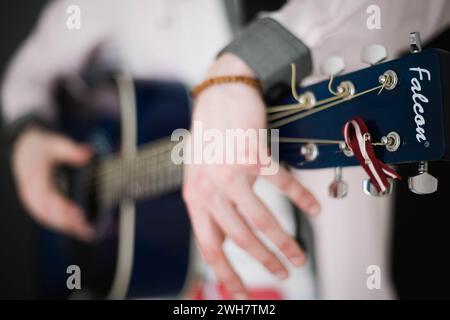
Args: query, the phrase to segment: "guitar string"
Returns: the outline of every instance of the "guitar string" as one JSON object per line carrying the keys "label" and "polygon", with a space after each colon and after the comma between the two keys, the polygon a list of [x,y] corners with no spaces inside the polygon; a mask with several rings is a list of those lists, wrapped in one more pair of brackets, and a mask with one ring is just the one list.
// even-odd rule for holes
{"label": "guitar string", "polygon": [[[133,182],[133,179],[124,182],[119,179],[118,186],[111,183],[100,184],[100,186],[94,189],[94,194],[96,194],[102,199],[119,199],[124,196],[131,196],[134,198],[144,195],[151,195],[163,192],[164,191],[168,191],[180,186],[182,181],[182,165],[174,166],[173,164],[165,162],[165,165],[161,166],[156,170],[149,171],[142,177],[149,181],[151,177],[155,174],[156,179],[151,180],[151,184],[130,184],[127,182]],[[178,170],[171,169],[163,179],[157,172],[158,171],[169,169],[174,167]],[[111,202],[110,200],[105,202]]]}
{"label": "guitar string", "polygon": [[[183,169],[182,165],[177,165],[166,159],[162,160],[158,160],[154,162],[144,170],[139,170],[139,174],[141,175],[141,179],[150,180],[150,178],[155,177],[152,181],[152,185],[144,187],[140,186],[141,191],[137,191],[137,193],[144,193],[151,194],[159,192],[162,190],[167,190],[180,185]],[[118,196],[128,194],[128,192],[122,192],[136,187],[136,185],[130,187],[130,183],[137,180],[133,178],[129,178],[136,174],[137,170],[132,170],[130,174],[125,176],[125,180],[121,172],[125,171],[123,168],[111,173],[103,176],[107,178],[102,180],[98,174],[95,179],[93,188],[94,194],[99,194],[104,197],[107,195]],[[165,171],[163,179],[160,173]]]}
{"label": "guitar string", "polygon": [[[97,166],[97,174],[85,178],[98,179],[102,177],[118,171],[128,170],[129,167],[142,167],[144,162],[145,167],[153,166],[156,168],[159,163],[167,162],[168,158],[161,159],[162,156],[170,154],[172,152],[172,148],[168,148],[167,150],[163,149],[156,152],[147,153],[144,151],[135,158],[128,160],[117,158],[105,161],[105,163],[102,163],[103,159]],[[112,161],[109,164],[108,161]]]}
{"label": "guitar string", "polygon": [[[128,183],[134,179],[127,178],[123,178],[122,172],[128,172],[132,174],[124,176],[128,177],[132,175],[140,174],[146,177],[150,177],[154,176],[159,177],[156,173],[169,169],[169,171],[164,173],[172,179],[178,179],[178,174],[182,172],[182,165],[175,164],[170,160],[168,156],[172,151],[172,148],[155,153],[152,153],[151,157],[147,156],[141,157],[136,161],[131,160],[120,165],[112,165],[111,168],[100,169],[98,174],[93,177],[98,184],[109,186],[112,180],[119,180],[119,184],[122,184],[125,179]],[[342,140],[312,139],[289,137],[280,137],[277,141],[284,143],[304,143],[331,144],[341,144],[346,142]],[[385,143],[375,142],[371,145],[383,145]],[[109,179],[101,179],[105,177],[112,177]],[[177,176],[174,177],[175,173]]]}
{"label": "guitar string", "polygon": [[[377,86],[355,94],[346,98],[326,104],[290,117],[271,124],[269,128],[277,128],[295,121],[305,118],[318,112],[323,111],[334,106],[340,105],[342,103],[374,91],[380,89],[380,94],[386,85],[384,84]],[[330,144],[329,140],[325,140],[309,138],[286,138],[280,137],[280,142],[289,143],[310,143]],[[173,143],[167,143],[167,142],[163,144],[162,152],[158,152],[156,151],[142,156],[138,159],[142,161],[146,160],[150,157],[159,156],[167,152],[171,152]],[[98,180],[100,175],[106,175],[118,170],[112,164],[111,168],[100,171],[94,179]],[[330,142],[336,144],[342,143],[342,141],[334,141]],[[165,151],[165,147],[169,146],[171,148]],[[123,170],[123,167],[119,169],[119,170]],[[115,161],[121,161],[119,160],[112,160]],[[156,165],[157,163],[153,164]]]}
{"label": "guitar string", "polygon": [[181,186],[182,178],[181,171],[176,177],[168,178],[163,182],[163,180],[159,180],[150,184],[138,185],[134,184],[121,184],[115,187],[108,186],[106,187],[100,187],[94,190],[94,195],[97,195],[97,199],[103,200],[103,202],[109,203],[114,202],[122,198],[126,197],[135,198],[139,198],[145,195],[149,196],[173,190]]}
{"label": "guitar string", "polygon": [[[177,165],[171,162],[167,156],[170,153],[172,149],[164,150],[154,153],[142,156],[136,161],[131,160],[122,162],[119,166],[117,162],[113,165],[103,164],[99,164],[96,170],[98,172],[90,175],[82,176],[81,183],[85,185],[92,185],[95,189],[101,184],[107,184],[111,183],[111,179],[118,179],[122,180],[123,176],[122,172],[127,171],[133,174],[137,170],[129,169],[135,167],[143,167],[142,163],[145,163],[145,167],[144,171],[151,175],[153,175],[159,170],[166,168],[165,164],[170,162],[169,169],[174,169],[166,173],[169,175],[177,171]],[[109,179],[105,179],[105,177],[113,177]],[[153,159],[155,161],[149,161]],[[111,161],[116,161],[115,159]]]}
{"label": "guitar string", "polygon": [[[157,148],[154,147],[155,143],[148,144],[153,148],[145,152],[144,156],[140,156],[137,161],[125,161],[119,168],[116,161],[116,165],[107,165],[107,168],[101,169],[99,173],[89,176],[85,176],[82,182],[86,185],[89,183],[93,184],[94,188],[94,194],[99,193],[102,195],[112,193],[108,188],[116,179],[120,180],[119,185],[123,185],[123,181],[129,182],[134,180],[129,178],[123,179],[122,173],[118,174],[116,173],[127,171],[132,174],[128,176],[136,175],[136,170],[130,171],[129,167],[142,167],[143,162],[146,166],[144,171],[146,176],[150,177],[154,176],[157,178],[152,186],[145,188],[148,189],[171,189],[175,186],[180,185],[182,169],[182,165],[177,165],[168,160],[167,154],[173,150],[166,147],[174,145],[174,142],[164,140]],[[167,178],[163,179],[159,178],[158,172],[164,171],[166,170],[165,174]],[[125,190],[128,188],[121,186],[117,190]],[[169,183],[162,183],[161,180],[169,180]],[[104,176],[110,179],[100,179]],[[150,162],[148,158],[157,160],[151,161]],[[139,173],[143,173],[140,169]]]}
{"label": "guitar string", "polygon": [[341,144],[346,142],[342,140],[338,140],[318,139],[303,138],[289,137],[281,137],[277,139],[279,140],[278,141],[282,143],[292,143],[299,144],[297,143],[305,144],[309,143],[324,144]]}
{"label": "guitar string", "polygon": [[304,105],[300,103],[288,104],[273,106],[267,108],[267,113],[270,114],[277,113],[285,111],[294,111],[292,110],[299,111],[305,109],[316,107],[345,97],[345,95],[343,94],[338,94],[338,95],[327,98],[317,101],[315,105],[310,106]]}
{"label": "guitar string", "polygon": [[[351,95],[348,87],[342,84],[346,81],[341,81],[336,92],[332,87],[335,76],[331,74],[327,86],[328,90],[333,96],[319,101],[311,106],[307,104],[308,102],[306,94],[308,92],[303,93],[303,103],[302,100],[302,95],[299,95],[297,90],[296,75],[296,66],[293,62],[291,65],[291,92],[292,96],[298,103],[287,105],[273,106],[268,108],[267,114],[271,114],[268,118],[269,122],[271,122],[292,115],[291,117],[284,120],[280,120],[271,125],[273,128],[277,124],[281,126],[315,113],[349,100],[361,95],[368,93],[379,88],[380,90],[378,94],[380,94],[388,83],[390,83],[390,76],[383,73],[384,80],[381,85],[371,89],[366,90],[360,93]],[[301,113],[303,116],[295,115],[301,112],[309,109],[309,111]],[[279,113],[277,114],[272,114],[270,113]],[[341,91],[338,89],[344,89]]]}
{"label": "guitar string", "polygon": [[[375,87],[355,94],[351,96],[345,96],[345,94],[336,94],[335,96],[319,101],[310,111],[300,112],[305,107],[298,104],[289,105],[285,105],[270,107],[269,112],[270,113],[280,112],[281,110],[288,111],[295,111],[294,113],[300,113],[279,121],[274,122],[270,126],[270,128],[277,128],[290,123],[307,117],[314,114],[358,97],[380,89],[379,94],[382,92],[387,82]],[[160,160],[159,157],[172,151],[173,143],[164,142],[162,150],[142,154],[136,161],[125,162],[118,168],[111,164],[111,168],[102,169],[96,174],[87,178],[101,183],[103,182],[99,179],[104,176],[114,176],[110,174],[119,171],[123,172],[127,166],[136,167],[144,161],[147,173],[152,173],[163,168],[174,168],[176,165],[172,163],[168,164],[167,159]],[[307,138],[298,138],[280,137],[278,142],[287,143],[308,143],[331,144],[340,144],[344,141],[336,140],[317,139]],[[157,161],[151,162],[147,160],[155,157],[158,157]],[[331,78],[329,83],[329,91],[333,93],[330,89],[330,86],[333,78]],[[111,161],[120,161],[118,158]],[[374,145],[380,145],[380,143],[374,143]],[[123,181],[123,175],[119,178]],[[86,184],[93,181],[85,181]],[[324,103],[329,101],[333,101],[331,103]],[[171,147],[167,150],[164,150],[169,146]],[[299,99],[299,97],[294,96],[294,98]],[[166,164],[161,167],[161,163]],[[102,168],[101,163],[99,168]]]}
{"label": "guitar string", "polygon": [[[331,102],[344,96],[347,92],[337,93],[331,88],[333,80],[334,80],[334,76],[331,77],[328,84],[328,89],[334,96],[316,102],[314,106],[305,105],[301,102],[302,96],[298,94],[297,89],[296,65],[293,63],[291,63],[291,93],[294,99],[298,102],[297,104],[273,106],[267,108],[267,113],[273,113],[277,112],[290,110],[295,109],[299,110],[300,109],[307,109],[310,107],[316,107],[326,103]],[[308,101],[305,101],[306,104]]]}
{"label": "guitar string", "polygon": [[278,128],[293,122],[307,117],[314,114],[328,109],[334,106],[337,106],[343,103],[351,100],[374,91],[381,89],[380,92],[385,88],[385,83],[381,85],[377,86],[355,94],[346,98],[345,99],[329,103],[319,107],[308,110],[281,120],[276,121],[271,123],[269,127],[272,128]]}

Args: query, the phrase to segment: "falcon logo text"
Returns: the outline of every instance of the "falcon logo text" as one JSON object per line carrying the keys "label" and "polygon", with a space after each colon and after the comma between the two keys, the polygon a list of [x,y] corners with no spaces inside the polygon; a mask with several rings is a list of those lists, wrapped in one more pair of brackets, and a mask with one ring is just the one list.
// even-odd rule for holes
{"label": "falcon logo text", "polygon": [[429,103],[429,99],[421,93],[422,89],[421,81],[431,81],[431,75],[429,71],[419,67],[408,69],[416,74],[411,80],[411,88],[413,104],[413,110],[415,115],[414,120],[416,127],[416,140],[420,143],[427,141],[427,139],[424,128],[426,121],[424,117],[424,109],[423,104]]}

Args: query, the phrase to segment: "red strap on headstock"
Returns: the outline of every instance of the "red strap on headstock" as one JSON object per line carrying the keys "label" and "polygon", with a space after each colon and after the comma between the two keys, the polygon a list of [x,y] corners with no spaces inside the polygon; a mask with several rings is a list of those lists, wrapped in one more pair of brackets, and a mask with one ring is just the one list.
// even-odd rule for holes
{"label": "red strap on headstock", "polygon": [[369,176],[371,181],[379,192],[386,192],[390,187],[390,182],[388,178],[401,179],[400,175],[387,165],[377,158],[372,145],[371,137],[366,124],[360,117],[356,117],[346,123],[343,130],[346,144],[353,152],[357,160]]}

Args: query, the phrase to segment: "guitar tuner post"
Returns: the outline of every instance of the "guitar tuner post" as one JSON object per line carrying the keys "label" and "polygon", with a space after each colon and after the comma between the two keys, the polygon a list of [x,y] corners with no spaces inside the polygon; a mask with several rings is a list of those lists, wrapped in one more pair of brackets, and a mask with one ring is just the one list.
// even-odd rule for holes
{"label": "guitar tuner post", "polygon": [[300,95],[299,95],[298,103],[306,109],[309,109],[315,106],[316,102],[316,100],[315,95],[310,91],[308,91]]}
{"label": "guitar tuner post", "polygon": [[[373,142],[372,145],[375,146],[383,146],[387,149],[386,150],[390,152],[394,152],[398,150],[401,144],[401,140],[400,136],[397,132],[393,131],[387,134],[387,135],[382,137],[380,142]],[[370,140],[370,135],[364,135],[365,139],[367,136],[368,140],[366,138],[365,142]]]}
{"label": "guitar tuner post", "polygon": [[337,199],[345,198],[348,193],[348,185],[342,178],[342,168],[340,167],[336,167],[335,170],[335,174],[334,179],[330,185],[328,190],[329,192],[330,197]]}
{"label": "guitar tuner post", "polygon": [[401,140],[400,135],[396,132],[393,131],[393,132],[388,133],[387,135],[382,137],[381,142],[385,146],[386,150],[390,152],[394,152],[398,150],[401,144]]}
{"label": "guitar tuner post", "polygon": [[300,153],[304,158],[306,163],[307,162],[311,162],[317,159],[319,152],[317,145],[318,144],[311,143],[310,143],[303,145],[300,149]]}
{"label": "guitar tuner post", "polygon": [[354,84],[350,81],[342,81],[337,88],[337,93],[341,96],[345,98],[350,98],[355,95],[356,90]]}
{"label": "guitar tuner post", "polygon": [[[391,152],[395,152],[400,148],[401,144],[401,137],[397,132],[393,131],[386,135],[381,138],[380,142],[371,142],[372,146],[381,146],[385,147],[387,151]],[[345,156],[350,157],[354,156],[352,149],[347,145],[345,141],[342,141],[339,145],[339,150],[344,153]],[[364,141],[371,141],[371,136],[369,133],[365,133],[363,136]]]}
{"label": "guitar tuner post", "polygon": [[346,157],[353,157],[354,155],[354,154],[351,148],[350,148],[344,141],[339,144],[339,149],[343,152]]}
{"label": "guitar tuner post", "polygon": [[391,90],[395,89],[398,83],[398,77],[396,72],[392,70],[388,70],[381,75],[380,75],[378,80],[381,85],[383,85],[383,89],[390,90]]}

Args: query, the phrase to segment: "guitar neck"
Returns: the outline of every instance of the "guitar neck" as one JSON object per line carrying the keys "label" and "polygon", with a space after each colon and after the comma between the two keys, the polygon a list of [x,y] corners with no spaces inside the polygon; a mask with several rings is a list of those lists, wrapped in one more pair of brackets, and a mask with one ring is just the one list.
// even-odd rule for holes
{"label": "guitar neck", "polygon": [[121,200],[126,199],[138,200],[144,198],[151,198],[177,189],[180,187],[182,179],[182,165],[175,165],[171,159],[171,152],[174,142],[165,139],[157,142],[154,142],[139,149],[135,156],[128,158],[123,158],[117,156],[101,160],[96,168],[92,173],[92,179],[96,184],[92,190],[96,190],[98,203],[103,208],[110,208],[118,204]]}

